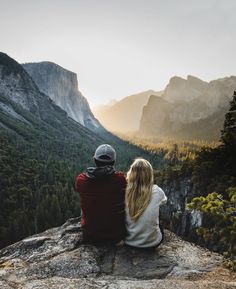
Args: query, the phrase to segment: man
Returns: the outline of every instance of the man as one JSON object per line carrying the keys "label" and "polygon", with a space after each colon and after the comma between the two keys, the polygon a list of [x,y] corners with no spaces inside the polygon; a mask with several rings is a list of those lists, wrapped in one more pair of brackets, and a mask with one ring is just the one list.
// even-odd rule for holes
{"label": "man", "polygon": [[116,243],[124,239],[126,233],[125,224],[125,197],[126,179],[123,173],[115,170],[114,166],[116,159],[116,153],[113,147],[107,144],[102,144],[96,150],[94,156],[95,167],[89,167],[86,172],[79,175],[76,180],[76,189],[80,195],[80,203],[82,211],[82,217],[81,222],[84,242],[91,243],[95,243],[107,241],[109,242]]}

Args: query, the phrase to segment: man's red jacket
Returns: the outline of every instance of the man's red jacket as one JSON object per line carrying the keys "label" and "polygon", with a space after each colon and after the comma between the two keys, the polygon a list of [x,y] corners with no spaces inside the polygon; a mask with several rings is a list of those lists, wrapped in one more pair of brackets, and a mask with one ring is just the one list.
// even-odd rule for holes
{"label": "man's red jacket", "polygon": [[88,241],[107,241],[118,242],[124,238],[126,233],[125,220],[125,197],[126,179],[123,173],[115,171],[101,174],[101,168],[89,168],[93,170],[79,175],[76,180],[76,189],[80,195],[80,204],[82,211],[82,219],[81,221],[84,239]]}

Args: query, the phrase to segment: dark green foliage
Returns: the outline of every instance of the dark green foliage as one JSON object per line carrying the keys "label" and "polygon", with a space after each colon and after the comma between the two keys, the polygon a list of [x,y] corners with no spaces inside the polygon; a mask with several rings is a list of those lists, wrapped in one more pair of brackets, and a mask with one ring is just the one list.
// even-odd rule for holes
{"label": "dark green foliage", "polygon": [[200,196],[193,199],[189,205],[188,205],[190,209],[198,210],[204,213],[204,217],[207,222],[204,222],[203,226],[197,230],[197,233],[203,237],[205,241],[211,244],[212,247],[217,242],[219,251],[225,251],[226,255],[229,258],[226,264],[236,271],[236,196],[236,119],[235,115],[236,103],[236,93],[234,93],[233,99],[230,104],[229,112],[226,115],[222,137],[223,143],[220,147],[213,150],[205,150],[200,152],[193,167],[192,181],[196,184]]}
{"label": "dark green foliage", "polygon": [[236,91],[235,90],[233,97],[233,99],[230,103],[230,108],[228,112],[225,117],[224,127],[222,133],[222,137],[221,137],[224,144],[232,148],[236,146]]}
{"label": "dark green foliage", "polygon": [[71,166],[65,161],[60,161],[52,158],[48,160],[42,159],[40,160],[19,151],[16,147],[17,144],[11,144],[6,134],[0,136],[0,224],[0,246],[2,247],[33,233],[36,233],[50,227],[59,225],[69,217],[80,215],[79,202],[78,194],[74,192],[73,185],[77,169],[75,165]]}
{"label": "dark green foliage", "polygon": [[236,180],[236,119],[235,115],[236,101],[236,94],[234,94],[233,99],[230,103],[230,107],[229,111],[226,115],[224,124],[224,128],[222,132],[222,136],[223,144],[218,147],[213,149],[207,148],[201,151],[198,155],[193,165],[192,180],[194,184],[200,195],[206,196],[206,194],[214,191],[224,195],[227,189],[236,185]]}
{"label": "dark green foliage", "polygon": [[205,241],[210,242],[213,246],[213,243],[218,243],[217,245],[221,247],[225,251],[225,255],[228,259],[226,264],[236,271],[236,187],[231,187],[226,191],[225,198],[220,194],[214,192],[209,194],[205,197],[201,196],[193,199],[191,203],[187,204],[189,208],[203,212],[206,218],[212,219],[211,227],[201,227],[197,229],[197,233],[202,236]]}

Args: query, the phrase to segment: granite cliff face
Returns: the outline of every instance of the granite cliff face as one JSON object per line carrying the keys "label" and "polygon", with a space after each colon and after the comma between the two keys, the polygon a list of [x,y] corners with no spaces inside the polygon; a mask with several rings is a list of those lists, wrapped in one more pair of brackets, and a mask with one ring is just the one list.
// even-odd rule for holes
{"label": "granite cliff face", "polygon": [[[195,197],[197,192],[193,184],[189,178],[185,178],[183,179],[179,179],[179,185],[174,181],[171,183],[163,184],[162,188],[167,196],[167,205],[161,206],[160,211],[162,222],[165,228],[169,229],[176,234],[198,244],[202,242],[199,237],[196,233],[196,229],[201,226],[202,226],[205,220],[200,212],[187,209],[187,204]],[[217,250],[217,246],[213,249]]]}
{"label": "granite cliff face", "polygon": [[165,89],[161,97],[151,96],[147,104],[143,109],[143,112],[140,124],[140,134],[146,136],[151,136],[156,135],[166,137],[188,139],[203,139],[218,140],[220,136],[220,131],[223,125],[224,116],[228,109],[231,98],[236,87],[236,77],[234,76],[224,78],[212,81],[208,83],[189,75],[186,80],[179,77],[173,77]]}
{"label": "granite cliff face", "polygon": [[[39,90],[33,79],[21,65],[4,53],[0,53],[0,112],[3,112],[3,116],[0,120],[1,123],[10,129],[9,122],[4,116],[5,115],[22,121],[32,126],[37,125],[46,128],[46,124],[51,126],[56,134],[59,125],[61,129],[61,133],[63,133],[63,129],[67,132],[72,135],[74,130],[75,135],[77,131],[79,134],[89,135],[90,131],[83,126],[71,119],[69,119],[67,113],[55,104],[49,96]],[[71,128],[71,132],[67,131],[69,126]],[[37,118],[37,122],[34,118]],[[42,121],[45,124],[41,124]]]}
{"label": "granite cliff face", "polygon": [[73,119],[78,122],[82,125],[94,131],[97,131],[103,127],[100,124],[95,118],[91,111],[88,103],[85,97],[81,93],[78,89],[78,83],[76,74],[63,68],[56,64],[51,62],[41,62],[39,63],[27,63],[22,65],[32,78],[39,88],[41,92],[47,95]]}
{"label": "granite cliff face", "polygon": [[191,288],[226,289],[236,288],[235,276],[221,266],[222,256],[182,240],[169,231],[165,231],[165,240],[158,248],[152,251],[147,251],[128,248],[123,245],[115,246],[106,244],[98,246],[82,244],[82,234],[78,219],[70,219],[60,227],[51,229],[23,240],[5,248],[0,251],[0,283],[1,289],[42,289],[49,288],[53,289],[60,288],[66,289],[73,288],[106,288],[110,289],[127,288],[164,288],[168,289],[181,288]]}

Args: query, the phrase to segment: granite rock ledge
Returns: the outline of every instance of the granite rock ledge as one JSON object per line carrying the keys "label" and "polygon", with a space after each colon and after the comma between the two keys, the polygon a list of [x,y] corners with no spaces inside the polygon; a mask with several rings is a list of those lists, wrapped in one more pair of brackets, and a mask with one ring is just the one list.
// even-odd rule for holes
{"label": "granite rock ledge", "polygon": [[61,288],[106,288],[110,289],[121,288],[181,288],[215,288],[229,289],[236,288],[235,275],[222,267],[222,256],[185,241],[169,231],[165,231],[165,240],[161,246],[154,251],[142,251],[128,248],[122,245],[116,247],[109,245],[94,246],[82,244],[82,234],[79,219],[75,218],[69,220],[60,227],[51,229],[18,242],[0,250],[0,289],[39,289],[48,288],[52,289]]}

